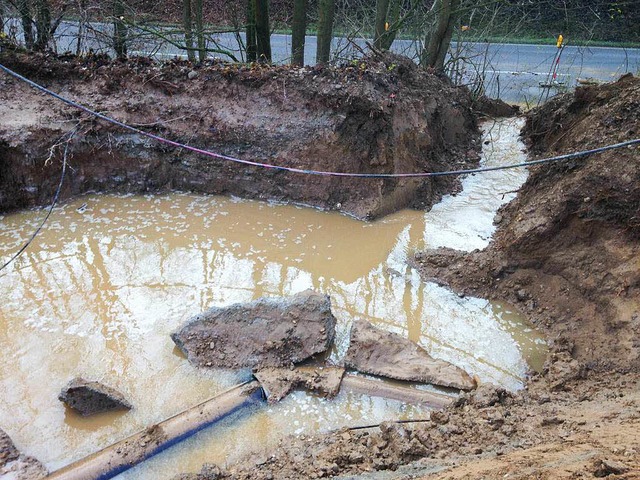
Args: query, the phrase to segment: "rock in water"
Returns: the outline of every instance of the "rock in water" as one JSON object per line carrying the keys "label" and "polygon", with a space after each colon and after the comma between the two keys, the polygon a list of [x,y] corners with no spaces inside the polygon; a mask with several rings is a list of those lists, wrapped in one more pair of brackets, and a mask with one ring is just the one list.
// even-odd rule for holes
{"label": "rock in water", "polygon": [[308,290],[286,298],[262,298],[246,304],[237,304],[222,308],[214,307],[194,317],[171,336],[176,345],[184,352],[190,362],[199,367],[212,367],[236,369],[247,368],[280,367],[298,363],[329,348],[334,336],[336,320],[330,310],[330,297]]}
{"label": "rock in water", "polygon": [[83,416],[87,416],[103,412],[117,410],[128,410],[132,408],[131,404],[127,401],[121,393],[114,389],[106,386],[98,382],[88,381],[81,378],[75,378],[62,390],[58,398],[68,406],[75,410]]}
{"label": "rock in water", "polygon": [[293,369],[285,368],[267,368],[260,370],[254,374],[256,378],[260,383],[267,397],[268,403],[275,403],[281,400],[293,390],[297,388],[303,388],[321,395],[327,398],[333,398],[338,394],[345,368],[327,366],[321,367],[306,366]]}
{"label": "rock in water", "polygon": [[464,390],[473,390],[476,386],[474,380],[463,370],[443,360],[434,359],[422,348],[413,342],[396,334],[378,329],[368,322],[359,320],[354,322],[351,331],[351,341],[345,359],[345,365],[361,372],[401,380],[427,383]]}

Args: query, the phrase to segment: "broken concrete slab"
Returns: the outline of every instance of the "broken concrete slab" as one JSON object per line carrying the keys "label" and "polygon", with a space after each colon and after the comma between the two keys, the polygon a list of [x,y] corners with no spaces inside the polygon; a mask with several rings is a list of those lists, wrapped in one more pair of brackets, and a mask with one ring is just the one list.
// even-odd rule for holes
{"label": "broken concrete slab", "polygon": [[358,320],[353,323],[351,331],[351,342],[346,355],[345,362],[346,366],[364,373],[400,380],[427,383],[464,390],[473,390],[476,386],[475,381],[463,370],[445,361],[433,358],[422,348],[413,342],[396,334],[378,329],[368,322]]}
{"label": "broken concrete slab", "polygon": [[87,416],[108,411],[121,410],[128,410],[132,408],[130,404],[121,393],[114,389],[94,381],[90,381],[80,378],[76,378],[71,380],[58,396],[59,400],[63,402],[83,416]]}
{"label": "broken concrete slab", "polygon": [[192,318],[177,331],[171,334],[171,338],[192,364],[201,367],[211,367],[235,369],[250,368],[281,367],[299,363],[328,349],[334,337],[336,320],[331,311],[330,297],[308,290],[286,298],[262,298],[246,304],[237,304],[226,307],[214,307]]}
{"label": "broken concrete slab", "polygon": [[0,477],[3,478],[19,480],[32,480],[46,477],[48,473],[47,469],[38,460],[34,458],[20,453],[9,436],[0,428]]}
{"label": "broken concrete slab", "polygon": [[345,371],[344,368],[328,366],[306,366],[293,369],[283,368],[264,368],[254,373],[254,375],[261,385],[267,397],[268,403],[276,403],[281,400],[293,390],[298,388],[302,388],[319,394],[327,398],[332,398],[336,396],[340,389],[341,381]]}

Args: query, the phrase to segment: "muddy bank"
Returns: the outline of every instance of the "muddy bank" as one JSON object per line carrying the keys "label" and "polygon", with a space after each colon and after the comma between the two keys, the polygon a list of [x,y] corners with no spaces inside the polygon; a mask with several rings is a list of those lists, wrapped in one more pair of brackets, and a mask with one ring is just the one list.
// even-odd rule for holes
{"label": "muddy bank", "polygon": [[[223,471],[213,467],[185,478],[202,480],[217,478],[319,478],[323,477],[364,478],[640,478],[640,445],[637,434],[640,423],[640,370],[638,366],[640,258],[638,219],[640,200],[640,151],[636,148],[609,152],[583,160],[535,168],[516,199],[500,211],[496,219],[499,229],[488,250],[462,253],[447,249],[420,253],[415,262],[424,278],[448,285],[461,294],[471,294],[514,303],[547,334],[552,349],[541,374],[532,374],[525,389],[513,395],[486,384],[446,410],[432,415],[429,421],[412,424],[386,424],[363,431],[344,431],[326,436],[283,440],[275,452],[264,453]],[[629,76],[616,83],[599,87],[579,88],[575,94],[560,97],[529,115],[525,132],[535,155],[544,156],[595,147],[638,137],[640,117],[640,81]],[[394,471],[387,476],[379,476],[380,471]]]}
{"label": "muddy bank", "polygon": [[637,429],[640,425],[637,410],[640,400],[638,376],[613,380],[607,375],[593,376],[598,386],[581,382],[567,382],[568,391],[549,395],[544,380],[533,381],[529,390],[512,395],[490,386],[484,386],[444,412],[433,413],[430,419],[408,424],[384,423],[378,427],[361,430],[343,430],[329,435],[284,439],[276,450],[255,455],[241,464],[225,469],[210,465],[204,467],[200,473],[180,476],[181,480],[336,478],[365,479],[388,478],[492,478],[592,478],[603,473],[603,464],[617,467],[627,476],[610,478],[639,478]]}
{"label": "muddy bank", "polygon": [[46,477],[48,473],[47,469],[35,458],[22,454],[16,447],[10,437],[0,428],[0,477],[18,480],[32,480]]}
{"label": "muddy bank", "polygon": [[[336,67],[293,68],[215,64],[197,68],[179,60],[159,65],[146,59],[133,59],[127,63],[111,62],[101,57],[76,58],[44,56],[28,56],[6,52],[0,55],[1,63],[67,97],[137,127],[185,143],[243,159],[305,169],[366,173],[393,173],[447,170],[477,163],[478,134],[468,91],[452,87],[447,81],[418,69],[410,60],[392,55]],[[0,78],[0,191],[0,211],[49,203],[59,179],[61,147],[48,163],[49,150],[62,135],[78,125],[79,131],[71,143],[70,169],[62,194],[63,198],[89,191],[140,192],[179,190],[302,203],[323,208],[340,209],[361,218],[375,217],[408,206],[429,207],[444,194],[460,188],[457,178],[421,179],[360,179],[294,174],[226,162],[176,149],[90,118],[3,74]]]}
{"label": "muddy bank", "polygon": [[[449,251],[432,251],[418,255],[417,261],[424,278],[436,278],[459,291],[514,303],[576,360],[591,368],[604,371],[640,371],[640,264],[640,149],[633,147],[610,151],[589,157],[535,168],[515,200],[502,209],[495,219],[500,222],[494,241],[487,250],[465,254]],[[523,133],[538,157],[588,149],[635,138],[640,134],[640,79],[628,75],[611,84],[578,88],[575,93],[556,98],[529,116]]]}

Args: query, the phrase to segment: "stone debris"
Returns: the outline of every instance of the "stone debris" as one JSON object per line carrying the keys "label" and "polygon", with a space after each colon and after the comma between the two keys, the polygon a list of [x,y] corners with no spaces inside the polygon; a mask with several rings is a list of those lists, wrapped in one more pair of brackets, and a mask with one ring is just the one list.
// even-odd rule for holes
{"label": "stone debris", "polygon": [[0,478],[6,479],[23,480],[32,480],[46,477],[48,473],[47,469],[35,458],[22,454],[18,451],[10,437],[0,428]]}
{"label": "stone debris", "polygon": [[364,373],[400,380],[427,383],[464,390],[473,390],[476,386],[475,381],[463,370],[445,361],[433,358],[422,348],[413,342],[396,334],[378,329],[368,322],[359,320],[353,322],[351,332],[351,342],[345,358],[345,367],[354,369]]}
{"label": "stone debris", "polygon": [[306,366],[296,368],[292,370],[287,368],[267,368],[257,371],[254,375],[261,385],[267,397],[268,403],[276,403],[281,400],[293,390],[299,388],[303,388],[307,390],[321,395],[327,398],[333,398],[338,394],[344,372],[344,368],[328,366],[322,367]]}
{"label": "stone debris", "polygon": [[236,304],[226,307],[214,307],[192,318],[170,337],[193,365],[200,367],[211,367],[235,369],[246,368],[284,367],[299,363],[328,349],[334,339],[336,319],[331,312],[330,297],[308,290],[286,298],[262,298],[246,304]]}
{"label": "stone debris", "polygon": [[81,378],[75,378],[62,390],[58,397],[60,400],[83,416],[88,416],[99,413],[117,410],[130,410],[132,406],[121,393],[114,389],[94,381],[88,381]]}

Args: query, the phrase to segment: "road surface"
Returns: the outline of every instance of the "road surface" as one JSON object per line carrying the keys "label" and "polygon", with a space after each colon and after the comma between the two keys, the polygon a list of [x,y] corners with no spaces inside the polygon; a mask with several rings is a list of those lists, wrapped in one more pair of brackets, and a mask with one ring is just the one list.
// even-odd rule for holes
{"label": "road surface", "polygon": [[[549,84],[549,73],[558,50],[554,39],[550,39],[549,45],[498,44],[477,43],[453,44],[451,49],[472,62],[459,62],[460,69],[454,79],[458,83],[467,84],[473,89],[480,86],[489,96],[524,105],[535,105],[538,101],[563,89],[574,87],[578,79],[593,79],[599,81],[611,81],[628,72],[636,74],[640,71],[640,49],[568,46],[563,50],[557,70],[557,83],[550,89],[541,88],[540,84]],[[162,58],[184,56],[185,52],[179,48],[141,31],[133,32],[128,52],[133,55],[150,55]],[[110,43],[111,25],[103,23],[92,23],[84,30],[80,51],[112,52]],[[77,50],[78,22],[62,22],[56,34],[56,47],[58,52]],[[365,40],[361,39],[351,42],[344,38],[337,37],[333,43],[332,52],[339,58],[347,60],[359,57],[367,47]],[[291,36],[282,34],[273,34],[271,38],[273,61],[277,63],[289,62],[291,47]],[[213,38],[217,45],[210,41],[208,46],[226,49],[232,52],[238,59],[242,59],[242,53],[234,34],[218,34]],[[393,45],[392,50],[416,59],[419,46],[415,41],[397,40]],[[314,64],[317,44],[315,36],[306,36],[305,63],[309,65]],[[15,20],[7,25],[6,31],[12,30],[16,37],[21,38],[19,21]],[[182,43],[182,35],[167,33],[176,43]]]}

